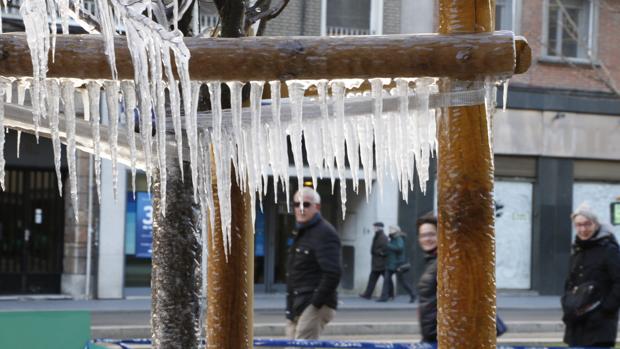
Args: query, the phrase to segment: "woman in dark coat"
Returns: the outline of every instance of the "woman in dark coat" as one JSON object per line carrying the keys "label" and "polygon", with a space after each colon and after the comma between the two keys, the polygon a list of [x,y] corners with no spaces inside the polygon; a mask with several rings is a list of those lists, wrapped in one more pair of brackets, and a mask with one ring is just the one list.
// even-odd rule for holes
{"label": "woman in dark coat", "polygon": [[616,339],[620,301],[620,250],[613,234],[609,228],[600,224],[596,215],[586,206],[582,204],[571,216],[577,235],[572,246],[569,274],[565,284],[564,294],[562,298],[563,320],[566,325],[564,338],[564,342],[571,346],[582,346],[607,348],[614,347]]}
{"label": "woman in dark coat", "polygon": [[437,218],[428,214],[419,218],[416,223],[418,234],[418,242],[425,255],[425,269],[417,284],[418,298],[419,300],[418,313],[423,342],[435,343],[437,340],[437,298],[436,294],[437,290]]}
{"label": "woman in dark coat", "polygon": [[388,242],[388,238],[383,230],[384,224],[381,222],[377,222],[372,225],[375,233],[371,247],[371,270],[366,290],[358,296],[363,297],[361,298],[371,299],[373,293],[377,282],[380,276],[384,276],[386,261],[386,249]]}

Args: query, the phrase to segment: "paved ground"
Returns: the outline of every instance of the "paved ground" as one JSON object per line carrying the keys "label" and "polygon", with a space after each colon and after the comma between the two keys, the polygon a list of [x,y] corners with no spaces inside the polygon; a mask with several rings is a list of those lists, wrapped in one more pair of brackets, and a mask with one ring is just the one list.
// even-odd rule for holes
{"label": "paved ground", "polygon": [[[0,311],[40,311],[83,310],[90,311],[92,315],[91,329],[93,337],[124,338],[149,337],[150,301],[147,290],[127,292],[127,299],[119,300],[73,300],[60,297],[0,297]],[[325,339],[383,340],[414,341],[419,340],[419,327],[417,321],[417,304],[410,304],[407,297],[401,296],[392,302],[380,303],[345,295],[340,297],[339,310],[334,321],[326,328]],[[560,319],[561,313],[559,297],[549,296],[538,296],[526,293],[500,294],[498,298],[498,312],[509,327],[509,332],[500,339],[502,343],[560,343],[563,329]],[[256,294],[255,299],[255,336],[275,338],[284,336],[284,294]]]}

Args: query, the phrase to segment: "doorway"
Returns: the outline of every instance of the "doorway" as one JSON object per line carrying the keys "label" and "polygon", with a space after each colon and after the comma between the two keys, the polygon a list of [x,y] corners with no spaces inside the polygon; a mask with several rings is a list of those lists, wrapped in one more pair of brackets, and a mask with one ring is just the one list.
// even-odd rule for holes
{"label": "doorway", "polygon": [[0,294],[26,294],[59,293],[62,268],[64,228],[64,199],[58,194],[57,180],[54,170],[7,168],[5,174],[5,190],[0,192]]}

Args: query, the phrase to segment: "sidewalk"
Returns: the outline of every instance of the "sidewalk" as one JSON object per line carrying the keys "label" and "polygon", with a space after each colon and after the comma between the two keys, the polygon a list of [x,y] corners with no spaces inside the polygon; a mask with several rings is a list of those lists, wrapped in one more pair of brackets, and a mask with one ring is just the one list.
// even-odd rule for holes
{"label": "sidewalk", "polygon": [[[126,292],[126,299],[118,300],[73,300],[60,297],[0,297],[0,312],[15,311],[33,312],[40,311],[51,311],[82,310],[91,312],[91,333],[93,338],[143,338],[150,337],[150,300],[147,288],[140,292]],[[341,295],[337,315],[333,322],[326,328],[325,338],[339,339],[356,338],[379,339],[400,338],[413,340],[419,337],[419,325],[417,321],[417,303],[410,304],[405,296],[397,297],[395,301],[384,303],[368,300],[352,295]],[[529,294],[500,293],[497,298],[498,312],[509,327],[509,337],[512,343],[519,338],[547,338],[546,342],[558,342],[563,331],[563,325],[560,320],[561,312],[558,296],[541,296]],[[279,294],[256,294],[254,301],[254,333],[256,337],[269,338],[284,338],[284,294]]]}
{"label": "sidewalk", "polygon": [[[0,297],[0,311],[30,311],[63,310],[110,311],[150,311],[150,297],[147,293],[126,295],[126,299],[110,300],[76,300],[56,295],[46,296],[20,296]],[[526,294],[504,294],[500,293],[497,297],[497,306],[498,310],[507,309],[520,309],[524,310],[531,309],[560,309],[560,296],[542,296]],[[368,300],[352,295],[339,295],[339,309],[364,310],[417,309],[417,303],[408,303],[406,297],[398,297],[395,301],[387,302],[376,302],[372,300]],[[255,294],[254,301],[254,310],[259,311],[283,311],[285,295],[281,293],[271,294]]]}

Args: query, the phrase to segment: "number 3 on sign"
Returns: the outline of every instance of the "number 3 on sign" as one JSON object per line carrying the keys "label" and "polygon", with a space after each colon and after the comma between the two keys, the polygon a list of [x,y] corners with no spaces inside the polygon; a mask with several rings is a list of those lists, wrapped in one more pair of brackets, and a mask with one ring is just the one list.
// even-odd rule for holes
{"label": "number 3 on sign", "polygon": [[142,221],[143,224],[146,225],[151,225],[153,222],[153,210],[152,206],[144,206],[144,217]]}

